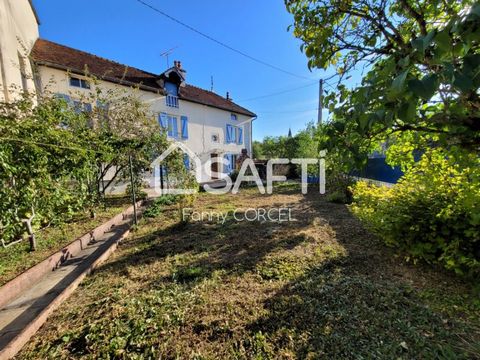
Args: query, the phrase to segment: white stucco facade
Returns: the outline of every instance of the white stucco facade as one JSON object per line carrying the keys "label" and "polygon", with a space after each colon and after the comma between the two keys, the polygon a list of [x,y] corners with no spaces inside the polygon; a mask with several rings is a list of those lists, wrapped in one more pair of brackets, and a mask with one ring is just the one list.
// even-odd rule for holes
{"label": "white stucco facade", "polygon": [[[167,115],[169,137],[172,142],[181,142],[200,158],[202,165],[214,157],[230,158],[231,166],[218,166],[218,172],[229,173],[235,166],[235,160],[245,148],[249,156],[252,152],[252,129],[253,113],[232,103],[229,99],[185,84],[185,72],[181,67],[180,62],[164,73],[156,75],[135,68],[132,82],[125,83],[118,74],[116,78],[109,75],[113,67],[123,66],[125,70],[129,67],[70,48],[39,39],[38,21],[34,8],[29,0],[0,0],[0,100],[9,102],[18,98],[23,91],[66,95],[72,100],[81,100],[88,96],[87,92],[95,92],[97,85],[104,90],[119,89],[133,91],[132,86],[141,84],[148,77],[151,83],[135,92],[149,107],[153,115],[161,124]],[[72,70],[77,81],[82,78],[82,69],[95,67],[101,63],[102,74],[96,76],[102,79],[95,84],[90,82],[90,89],[82,88],[71,83]],[[196,94],[189,98],[178,97],[178,86],[182,87],[186,86]],[[167,86],[176,85],[174,105],[166,100]],[[198,181],[203,182],[212,180],[204,170]],[[171,133],[170,122],[177,124],[175,134]],[[71,61],[77,61],[75,69],[70,68]],[[170,77],[171,72],[175,74],[173,84]],[[38,48],[40,54],[34,54]],[[84,56],[86,62],[81,62]],[[93,108],[97,104],[90,104]]]}
{"label": "white stucco facade", "polygon": [[[223,157],[228,154],[239,156],[244,148],[251,157],[252,149],[252,122],[255,118],[241,114],[193,102],[180,99],[178,108],[166,106],[166,96],[157,93],[140,89],[135,91],[140,98],[149,105],[152,115],[156,119],[163,113],[176,118],[179,132],[181,128],[180,117],[188,117],[188,138],[184,139],[181,135],[169,137],[172,142],[177,141],[181,142],[197,155],[204,164],[214,156]],[[42,90],[54,94],[67,94],[73,100],[87,97],[87,92],[95,92],[96,86],[100,86],[103,90],[123,88],[128,89],[127,87],[107,81],[99,80],[97,84],[91,84],[89,90],[70,86],[69,81],[69,73],[62,70],[42,65],[36,66],[37,84]],[[242,129],[242,142],[227,142],[226,138],[227,124]],[[203,171],[201,177],[198,181],[203,183],[212,179],[207,172]],[[219,167],[219,171],[225,175],[225,167]],[[232,114],[236,115],[236,120],[232,120]]]}
{"label": "white stucco facade", "polygon": [[16,98],[22,90],[35,91],[35,86],[32,74],[32,68],[30,63],[29,56],[31,50],[39,36],[37,19],[31,4],[28,0],[2,0],[0,3],[0,101],[10,101]]}

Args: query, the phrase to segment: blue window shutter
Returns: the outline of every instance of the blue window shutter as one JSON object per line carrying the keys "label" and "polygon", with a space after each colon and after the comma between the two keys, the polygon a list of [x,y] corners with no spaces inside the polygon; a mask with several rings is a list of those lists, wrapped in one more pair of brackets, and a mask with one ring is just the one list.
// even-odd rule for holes
{"label": "blue window shutter", "polygon": [[230,143],[230,129],[231,127],[228,123],[226,126],[226,137],[225,139],[226,143]]}
{"label": "blue window shutter", "polygon": [[93,112],[92,111],[92,105],[89,103],[84,103],[84,110],[89,113]]}
{"label": "blue window shutter", "polygon": [[65,100],[68,103],[66,104],[70,104],[71,100],[70,96],[65,94],[59,93],[55,94],[55,96],[56,98]]}
{"label": "blue window shutter", "polygon": [[74,100],[73,103],[75,113],[79,114],[80,113],[83,111],[83,104],[79,101]]}
{"label": "blue window shutter", "polygon": [[174,138],[178,138],[178,124],[177,119],[176,117],[172,117],[172,128],[173,136]]}
{"label": "blue window shutter", "polygon": [[160,125],[163,129],[167,129],[168,127],[168,123],[167,114],[163,113],[159,114],[159,121]]}
{"label": "blue window shutter", "polygon": [[238,143],[239,145],[243,144],[243,130],[242,128],[238,128]]}
{"label": "blue window shutter", "polygon": [[168,136],[173,137],[173,118],[170,116],[167,117],[168,121],[168,130],[167,132]]}
{"label": "blue window shutter", "polygon": [[190,160],[188,154],[184,154],[184,165],[187,171],[190,170]]}
{"label": "blue window shutter", "polygon": [[188,139],[188,118],[186,116],[182,116],[181,118],[182,134],[182,138],[184,139]]}

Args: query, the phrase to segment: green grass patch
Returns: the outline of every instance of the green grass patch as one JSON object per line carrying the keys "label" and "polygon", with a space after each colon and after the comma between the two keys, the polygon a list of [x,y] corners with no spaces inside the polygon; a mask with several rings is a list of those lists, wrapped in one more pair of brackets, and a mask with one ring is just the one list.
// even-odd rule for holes
{"label": "green grass patch", "polygon": [[431,268],[419,268],[406,264],[364,229],[344,206],[328,203],[316,193],[307,197],[286,187],[271,196],[257,196],[249,189],[237,196],[216,196],[198,195],[196,211],[210,207],[219,211],[232,207],[273,207],[287,204],[294,209],[295,222],[284,224],[265,224],[229,221],[225,223],[195,221],[179,226],[173,210],[167,208],[156,217],[144,219],[136,232],[120,244],[119,248],[48,321],[18,356],[22,359],[69,359],[73,358],[132,359],[315,359],[319,358],[338,359],[471,359],[479,356],[480,313],[476,307],[472,285]]}

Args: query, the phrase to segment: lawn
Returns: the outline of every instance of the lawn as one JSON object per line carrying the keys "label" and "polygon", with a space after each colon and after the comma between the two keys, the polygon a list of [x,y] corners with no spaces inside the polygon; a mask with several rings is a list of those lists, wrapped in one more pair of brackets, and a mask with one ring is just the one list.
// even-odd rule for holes
{"label": "lawn", "polygon": [[[273,195],[259,195],[251,188],[239,194],[215,196],[200,193],[194,208],[203,211],[218,211],[228,214],[226,221],[193,221],[181,225],[176,206],[168,206],[155,218],[145,219],[105,264],[89,277],[47,322],[18,356],[19,359],[57,358],[210,359],[237,358],[255,359],[354,358],[363,359],[474,358],[480,355],[480,307],[472,285],[440,270],[421,265],[408,264],[364,229],[344,205],[327,203],[315,192],[303,197],[297,188],[279,187]],[[252,208],[290,207],[295,222],[238,222],[233,218],[232,210]]]}
{"label": "lawn", "polygon": [[7,248],[0,247],[0,286],[4,284],[32,266],[40,262],[77,238],[83,235],[108,220],[122,211],[131,204],[131,199],[127,197],[112,197],[106,199],[106,207],[100,206],[96,211],[96,216],[93,220],[88,213],[79,213],[66,223],[45,228],[36,232],[37,244],[38,249],[34,252],[29,251],[30,247],[28,239],[22,242],[11,246]]}

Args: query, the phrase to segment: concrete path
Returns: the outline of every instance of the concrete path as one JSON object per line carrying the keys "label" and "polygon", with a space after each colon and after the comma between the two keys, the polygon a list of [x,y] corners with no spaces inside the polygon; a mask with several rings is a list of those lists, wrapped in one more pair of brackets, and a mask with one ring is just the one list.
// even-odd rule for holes
{"label": "concrete path", "polygon": [[13,356],[41,326],[51,312],[65,299],[69,296],[88,272],[101,261],[107,258],[106,252],[112,252],[117,243],[129,231],[131,219],[128,218],[90,243],[75,256],[67,260],[56,269],[45,276],[30,288],[0,310],[0,359],[7,359]]}

